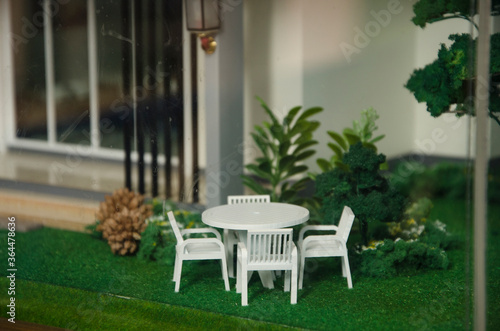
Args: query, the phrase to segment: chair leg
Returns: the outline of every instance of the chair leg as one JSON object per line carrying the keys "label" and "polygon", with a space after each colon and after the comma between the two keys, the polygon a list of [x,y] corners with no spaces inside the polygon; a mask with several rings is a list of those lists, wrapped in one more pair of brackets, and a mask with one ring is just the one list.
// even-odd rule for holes
{"label": "chair leg", "polygon": [[177,272],[178,266],[179,261],[178,263],[179,258],[177,254],[176,254],[174,266],[174,270],[173,274],[172,281],[175,281],[176,279]]}
{"label": "chair leg", "polygon": [[346,277],[346,275],[345,260],[343,256],[341,256],[341,260],[342,264],[341,262],[342,270],[342,276],[345,277]]}
{"label": "chair leg", "polygon": [[179,292],[181,276],[182,268],[182,263],[183,263],[182,259],[178,258],[177,261],[179,263],[176,263],[177,269],[175,276],[174,274],[175,286],[175,292]]}
{"label": "chair leg", "polygon": [[296,264],[292,269],[291,282],[291,304],[296,304],[297,302],[297,274],[298,272]]}
{"label": "chair leg", "polygon": [[228,267],[228,271],[229,277],[234,277],[234,243],[232,239],[233,234],[228,229],[224,229],[224,245],[226,253],[226,258]]}
{"label": "chair leg", "polygon": [[343,258],[343,265],[345,269],[346,273],[346,275],[348,283],[348,288],[352,288],[353,287],[352,282],[351,276],[349,263],[347,255],[346,254]]}
{"label": "chair leg", "polygon": [[226,261],[224,254],[221,258],[222,271],[222,275],[224,280],[225,286],[225,290],[228,291],[230,290],[229,282],[228,277],[228,273]]}
{"label": "chair leg", "polygon": [[286,292],[290,291],[290,285],[291,281],[290,280],[291,274],[291,270],[286,270],[285,272],[284,287],[284,291]]}
{"label": "chair leg", "polygon": [[304,269],[305,265],[305,258],[302,254],[301,256],[300,266],[299,277],[299,283],[298,285],[299,289],[302,289],[303,287]]}
{"label": "chair leg", "polygon": [[248,278],[248,272],[246,266],[241,266],[241,271],[240,280],[242,304],[242,306],[247,306],[248,304],[248,281],[247,276]]}

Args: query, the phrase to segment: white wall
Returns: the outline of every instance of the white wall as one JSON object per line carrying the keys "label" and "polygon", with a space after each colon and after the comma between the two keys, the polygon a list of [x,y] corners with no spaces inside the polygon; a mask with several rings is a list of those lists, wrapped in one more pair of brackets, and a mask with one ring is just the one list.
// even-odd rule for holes
{"label": "white wall", "polygon": [[306,17],[304,29],[305,48],[304,53],[304,102],[308,105],[316,104],[324,107],[325,111],[318,118],[322,124],[316,136],[320,143],[318,147],[318,156],[328,157],[333,154],[326,145],[329,140],[326,130],[340,132],[346,127],[352,126],[352,120],[359,120],[361,110],[371,107],[375,108],[381,117],[377,122],[379,129],[376,133],[387,135],[378,145],[380,151],[389,157],[405,153],[409,148],[413,134],[414,103],[413,98],[403,86],[413,67],[415,46],[414,41],[415,29],[410,22],[411,6],[396,1],[314,1],[316,7],[309,7],[305,13]]}
{"label": "white wall", "polygon": [[[464,20],[454,19],[427,25],[423,30],[412,23],[414,2],[393,0],[316,0],[310,1],[290,0],[254,0],[245,2],[245,135],[247,140],[254,124],[260,124],[266,118],[253,96],[262,96],[279,114],[298,104],[305,107],[324,106],[324,112],[316,117],[322,123],[315,137],[319,142],[317,156],[328,157],[332,154],[327,145],[329,139],[326,130],[341,131],[359,118],[361,110],[374,106],[380,116],[377,133],[386,134],[386,138],[378,143],[379,151],[390,157],[413,153],[435,156],[467,157],[470,140],[469,130],[474,124],[469,117],[459,119],[452,115],[433,118],[404,86],[413,71],[435,60],[441,43],[447,43],[449,34],[470,32],[470,25]],[[314,159],[307,163],[313,170],[317,169]]]}

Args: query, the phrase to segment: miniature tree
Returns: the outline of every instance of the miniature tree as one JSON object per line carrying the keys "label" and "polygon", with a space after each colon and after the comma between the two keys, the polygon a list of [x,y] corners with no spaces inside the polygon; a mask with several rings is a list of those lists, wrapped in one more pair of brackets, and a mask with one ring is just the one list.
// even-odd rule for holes
{"label": "miniature tree", "polygon": [[[417,101],[427,103],[427,109],[433,117],[437,117],[444,113],[454,113],[459,116],[466,115],[474,116],[474,98],[471,93],[474,87],[478,83],[474,66],[476,42],[469,34],[453,34],[448,38],[454,42],[449,48],[442,44],[437,59],[423,68],[414,71],[405,86],[409,90],[413,93]],[[416,25],[424,28],[426,24],[453,18],[458,18],[467,20],[477,28],[473,18],[477,13],[476,8],[470,6],[470,0],[445,0],[441,1],[419,0],[413,7],[415,16],[412,20]],[[491,88],[489,92],[490,103],[489,114],[500,126],[500,93],[498,87],[500,72],[500,34],[493,34],[491,38],[491,49],[490,74]],[[492,0],[492,15],[499,15],[500,0]],[[452,105],[456,106],[452,110]]]}
{"label": "miniature tree", "polygon": [[399,222],[404,211],[405,199],[399,192],[389,185],[389,181],[380,174],[380,165],[385,162],[385,155],[376,153],[370,148],[364,147],[360,142],[350,147],[349,152],[344,154],[343,161],[347,168],[338,167],[330,171],[317,176],[316,185],[316,194],[322,202],[321,213],[326,223],[339,219],[343,208],[346,204],[352,209],[358,221],[363,243],[368,245],[368,223],[376,220],[384,222]]}

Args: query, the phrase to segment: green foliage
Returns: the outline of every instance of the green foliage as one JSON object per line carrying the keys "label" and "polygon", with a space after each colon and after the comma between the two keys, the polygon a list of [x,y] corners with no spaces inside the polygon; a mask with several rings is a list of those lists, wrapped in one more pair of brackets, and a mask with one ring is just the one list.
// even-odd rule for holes
{"label": "green foliage", "polygon": [[[153,211],[154,215],[147,220],[148,225],[145,230],[141,235],[141,242],[137,255],[139,259],[157,261],[162,264],[173,265],[175,257],[175,251],[176,239],[168,220],[167,216],[163,214],[163,201],[157,200],[153,200]],[[179,209],[175,203],[171,201],[166,201],[166,208],[165,212],[174,211],[174,215],[178,224],[181,229],[186,228],[204,227],[202,222],[200,213]]]}
{"label": "green foliage", "polygon": [[292,176],[305,173],[309,167],[301,163],[316,153],[310,147],[318,143],[313,138],[313,133],[321,124],[317,121],[308,120],[310,117],[322,111],[320,107],[309,108],[296,118],[302,107],[295,107],[290,110],[281,123],[277,119],[270,108],[261,99],[257,97],[271,122],[264,122],[262,126],[256,125],[252,137],[258,148],[262,152],[262,156],[256,159],[255,163],[247,164],[246,169],[254,176],[243,175],[243,184],[258,194],[269,194],[273,202],[285,202],[301,204],[302,200],[298,196],[298,192],[305,188],[306,183],[309,179],[305,177],[292,184],[288,181]]}
{"label": "green foliage", "polygon": [[94,238],[98,239],[102,239],[102,232],[97,230],[98,224],[99,226],[99,222],[97,219],[95,222],[86,226],[85,225],[85,230]]}
{"label": "green foliage", "polygon": [[[342,133],[342,135],[334,131],[327,131],[328,135],[333,139],[333,142],[328,143],[328,147],[334,152],[333,156],[328,160],[321,158],[317,159],[317,163],[323,173],[329,171],[336,167],[345,168],[345,164],[342,161],[344,154],[349,151],[349,147],[359,142],[361,142],[365,147],[373,149],[377,153],[376,143],[385,137],[385,135],[380,135],[372,138],[374,132],[378,129],[375,122],[379,117],[375,109],[371,108],[361,111],[361,117],[359,121],[353,120],[353,128],[345,128]],[[316,175],[310,174],[313,179],[315,179]]]}
{"label": "green foliage", "polygon": [[423,197],[427,197],[431,199],[442,197],[457,199],[462,199],[466,197],[467,189],[467,176],[470,171],[467,167],[463,165],[444,162],[435,165],[431,167],[425,167],[418,163],[402,162],[397,165],[392,173],[390,178],[391,182],[395,187],[412,200],[417,200]]}
{"label": "green foliage", "polygon": [[[453,112],[460,116],[467,114],[474,116],[474,93],[469,93],[470,88],[473,92],[476,85],[485,83],[478,81],[475,72],[476,41],[468,34],[456,34],[448,36],[453,42],[449,49],[443,44],[438,52],[438,57],[435,61],[421,69],[414,70],[405,87],[413,93],[417,101],[427,103],[427,109],[433,117],[437,117],[446,112]],[[472,18],[476,13],[476,8],[471,8],[469,0],[442,0],[438,1],[426,0],[420,0],[414,6],[415,17],[411,20],[418,26],[425,27],[426,23],[430,23],[451,18],[461,18],[467,20],[476,26]],[[490,70],[489,116],[500,125],[500,94],[498,78],[500,74],[500,33],[491,35]],[[499,15],[500,0],[493,0],[492,5],[492,15]],[[450,109],[451,105],[456,105],[455,109]]]}
{"label": "green foliage", "polygon": [[406,241],[402,240],[394,241],[390,239],[386,239],[374,249],[370,249],[364,250],[361,254],[361,261],[359,271],[363,274],[368,276],[385,278],[394,276],[403,271],[407,272],[424,269],[447,269],[449,262],[448,256],[444,250],[420,241]]}
{"label": "green foliage", "polygon": [[325,223],[330,223],[334,220],[338,220],[345,205],[351,207],[359,223],[363,242],[368,243],[368,223],[373,221],[392,222],[400,221],[404,209],[405,201],[404,197],[389,184],[388,180],[379,173],[380,165],[385,162],[385,155],[376,153],[370,148],[364,147],[360,142],[351,146],[348,153],[344,154],[343,161],[347,168],[336,168],[331,171],[318,175],[316,183],[316,195],[322,202],[321,213]]}
{"label": "green foliage", "polygon": [[[423,28],[426,26],[426,23],[432,23],[452,18],[461,18],[471,22],[471,18],[478,13],[477,7],[471,7],[471,0],[420,0],[414,4],[413,9],[415,16],[412,20],[414,24]],[[491,11],[492,15],[499,15],[500,4],[500,0],[492,0]],[[479,4],[477,0],[475,4]]]}
{"label": "green foliage", "polygon": [[[416,16],[411,20],[414,24],[423,28],[426,26],[426,23],[431,23],[445,19],[446,19],[450,16],[446,14],[453,14],[452,17],[463,18],[469,20],[469,16],[473,16],[475,13],[475,9],[471,7],[470,0],[420,0],[414,4],[413,9]],[[471,12],[472,8],[474,12]]]}

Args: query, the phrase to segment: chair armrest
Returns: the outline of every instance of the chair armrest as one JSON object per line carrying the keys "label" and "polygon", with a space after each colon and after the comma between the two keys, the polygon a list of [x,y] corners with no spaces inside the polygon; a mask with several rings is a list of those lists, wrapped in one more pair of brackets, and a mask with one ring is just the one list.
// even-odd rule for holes
{"label": "chair armrest", "polygon": [[245,243],[241,242],[238,242],[237,249],[237,259],[240,260],[246,261],[247,259],[248,254],[247,249]]}
{"label": "chair armrest", "polygon": [[313,231],[311,230],[318,231],[336,231],[338,230],[338,226],[334,225],[307,225],[302,228],[299,233],[298,246],[301,246],[304,239],[304,234],[308,231]]}
{"label": "chair armrest", "polygon": [[312,236],[307,236],[303,241],[301,247],[300,245],[301,250],[303,250],[307,249],[308,244],[312,242],[315,242],[316,244],[320,244],[324,243],[326,247],[327,246],[333,241],[337,241],[338,242],[345,248],[346,248],[346,243],[342,237],[335,235],[310,235]]}
{"label": "chair armrest", "polygon": [[190,245],[196,245],[212,243],[216,244],[220,247],[222,251],[224,250],[224,246],[222,242],[219,239],[215,238],[191,238],[184,241],[180,244],[177,247],[182,250],[187,246]]}
{"label": "chair armrest", "polygon": [[187,234],[194,234],[207,233],[211,233],[215,235],[218,240],[222,240],[221,239],[220,233],[216,230],[212,228],[192,228],[188,229],[184,229],[180,231],[183,236]]}

